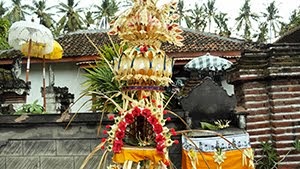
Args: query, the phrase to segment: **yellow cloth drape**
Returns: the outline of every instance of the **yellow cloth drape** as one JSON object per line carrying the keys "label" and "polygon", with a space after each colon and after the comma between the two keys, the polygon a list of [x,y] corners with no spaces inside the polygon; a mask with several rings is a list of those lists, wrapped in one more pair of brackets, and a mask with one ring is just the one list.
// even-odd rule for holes
{"label": "yellow cloth drape", "polygon": [[[44,55],[45,57],[45,59],[55,60],[56,59],[61,59],[63,54],[63,49],[61,45],[56,41],[54,39],[53,44],[53,49],[51,53],[45,54],[43,52],[45,45],[40,43],[32,42],[30,56],[39,58],[43,58]],[[22,45],[21,52],[26,56],[28,56],[28,52],[29,44],[28,42]]]}
{"label": "yellow cloth drape", "polygon": [[137,162],[145,160],[149,160],[153,162],[155,164],[159,164],[160,162],[164,162],[167,160],[165,156],[165,154],[158,153],[155,148],[145,148],[127,147],[123,147],[120,153],[115,153],[113,157],[113,161],[117,163],[122,164],[126,161],[130,161]]}
{"label": "yellow cloth drape", "polygon": [[[215,152],[202,152],[202,156],[198,151],[196,155],[197,162],[193,164],[196,164],[197,169],[207,169],[207,167],[204,160],[205,159],[210,168],[214,168],[215,169],[220,167],[221,166],[222,169],[253,169],[253,167],[249,164],[253,164],[253,163],[252,159],[247,158],[246,160],[248,160],[247,163],[243,162],[244,150],[249,150],[247,149],[241,149],[241,151],[239,150],[223,151],[225,152],[226,158],[222,164],[219,167],[218,163],[216,163],[214,157],[213,159],[214,153]],[[189,156],[188,151],[183,149],[182,152],[182,169],[193,169],[191,158]]]}

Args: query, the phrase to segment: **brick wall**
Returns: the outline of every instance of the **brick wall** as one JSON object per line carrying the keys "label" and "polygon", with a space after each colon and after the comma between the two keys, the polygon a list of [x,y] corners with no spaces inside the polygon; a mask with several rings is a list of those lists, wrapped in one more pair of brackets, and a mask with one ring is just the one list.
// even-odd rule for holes
{"label": "brick wall", "polygon": [[278,168],[283,169],[295,169],[300,167],[300,153],[295,151],[288,152],[293,149],[292,143],[293,143],[295,139],[300,139],[300,53],[300,44],[291,46],[285,45],[278,45],[268,46],[256,51],[245,51],[235,67],[231,70],[229,79],[235,86],[235,90],[239,106],[243,106],[249,114],[247,118],[247,130],[250,135],[251,143],[252,147],[255,148],[256,158],[260,158],[261,151],[260,142],[271,140],[279,156],[283,160],[279,163]]}
{"label": "brick wall", "polygon": [[[86,157],[100,142],[102,135],[97,138],[97,131],[99,119],[99,115],[95,113],[93,114],[84,114],[78,115],[67,130],[65,130],[66,123],[56,122],[60,115],[35,115],[31,116],[20,124],[13,121],[19,116],[12,116],[6,115],[0,116],[0,169],[79,169],[83,161]],[[181,145],[173,145],[170,150],[170,158],[177,168],[180,168],[181,164]],[[99,151],[90,161],[86,167],[86,169],[96,169],[103,152],[104,151]],[[173,127],[176,127],[173,120],[167,125]],[[112,122],[110,121],[106,120],[102,122],[104,126]],[[107,159],[111,160],[111,156]]]}

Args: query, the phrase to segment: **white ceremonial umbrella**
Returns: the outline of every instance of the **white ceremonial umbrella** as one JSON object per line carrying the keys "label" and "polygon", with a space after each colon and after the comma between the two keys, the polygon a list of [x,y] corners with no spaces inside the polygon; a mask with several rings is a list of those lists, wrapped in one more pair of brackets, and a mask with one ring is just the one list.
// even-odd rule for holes
{"label": "white ceremonial umbrella", "polygon": [[[28,49],[26,73],[26,82],[28,82],[29,77],[30,61],[31,53],[31,49],[33,44],[38,44],[43,46],[40,51],[39,51],[41,55],[39,57],[43,58],[43,55],[47,54],[52,52],[53,48],[53,36],[50,30],[44,26],[40,24],[36,23],[32,21],[20,21],[13,23],[9,30],[8,41],[9,45],[18,50],[22,50],[22,46],[26,43],[28,43]],[[34,56],[37,57],[39,56]]]}
{"label": "white ceremonial umbrella", "polygon": [[202,70],[211,71],[223,71],[231,67],[232,63],[232,62],[220,57],[211,55],[208,52],[208,54],[195,58],[188,62],[184,67],[185,69],[191,71],[191,70],[204,71]]}

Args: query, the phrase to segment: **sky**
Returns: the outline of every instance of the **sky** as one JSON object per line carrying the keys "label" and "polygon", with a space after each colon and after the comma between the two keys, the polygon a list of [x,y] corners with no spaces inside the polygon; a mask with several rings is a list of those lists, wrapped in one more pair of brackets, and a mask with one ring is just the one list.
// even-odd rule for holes
{"label": "sky", "polygon": [[[218,11],[220,11],[228,14],[229,20],[228,24],[230,29],[232,30],[236,27],[236,23],[235,19],[238,15],[239,14],[239,10],[243,4],[245,0],[216,0],[215,5]],[[279,10],[279,15],[282,16],[282,21],[288,21],[289,17],[294,9],[300,8],[300,0],[275,0],[276,5]],[[252,11],[260,15],[266,8],[268,4],[272,2],[274,0],[251,0],[250,2]],[[194,5],[196,3],[200,5],[207,2],[207,0],[184,0],[185,8],[192,8]],[[79,3],[80,7],[86,8],[90,8],[94,3],[100,2],[100,0],[79,0],[80,2]],[[46,1],[47,5],[51,6],[59,4],[59,2],[62,2],[67,3],[67,0],[52,0],[50,1]],[[158,0],[158,6],[162,4],[164,4],[171,1],[172,0]],[[20,2],[27,4],[31,4],[33,0],[23,0]],[[5,0],[6,5],[9,5],[8,1]],[[253,27],[257,28],[257,25],[253,25]],[[118,0],[121,1],[125,1],[123,0]],[[32,18],[27,18],[30,19]]]}

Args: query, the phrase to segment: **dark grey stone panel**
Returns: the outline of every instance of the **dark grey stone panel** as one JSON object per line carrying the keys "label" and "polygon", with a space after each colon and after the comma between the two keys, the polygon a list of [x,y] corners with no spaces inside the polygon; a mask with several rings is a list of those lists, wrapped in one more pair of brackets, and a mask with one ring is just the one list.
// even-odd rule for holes
{"label": "dark grey stone panel", "polygon": [[90,153],[90,140],[57,140],[57,154],[60,155],[86,155]]}
{"label": "dark grey stone panel", "polygon": [[41,161],[41,165],[40,169],[74,169],[74,166],[73,157],[61,157],[55,156],[57,157],[40,157]]}
{"label": "dark grey stone panel", "polygon": [[53,140],[31,140],[29,141],[23,141],[23,145],[24,155],[37,155],[41,156],[46,155],[55,155],[56,153],[55,141]]}
{"label": "dark grey stone panel", "polygon": [[[88,162],[85,167],[85,169],[96,169],[98,167],[101,157],[102,156],[93,156]],[[87,156],[77,156],[79,157],[74,157],[75,165],[75,169],[79,169],[82,165],[84,161]]]}
{"label": "dark grey stone panel", "polygon": [[0,148],[0,155],[10,156],[15,155],[22,155],[22,143],[20,139],[20,141],[18,140],[11,140],[7,142],[7,144],[2,145]]}
{"label": "dark grey stone panel", "polygon": [[0,157],[0,169],[5,169],[6,167],[5,157]]}
{"label": "dark grey stone panel", "polygon": [[182,154],[170,154],[170,159],[174,166],[179,169],[181,168],[181,162]]}
{"label": "dark grey stone panel", "polygon": [[7,157],[6,160],[6,169],[39,169],[39,158],[37,157]]}

